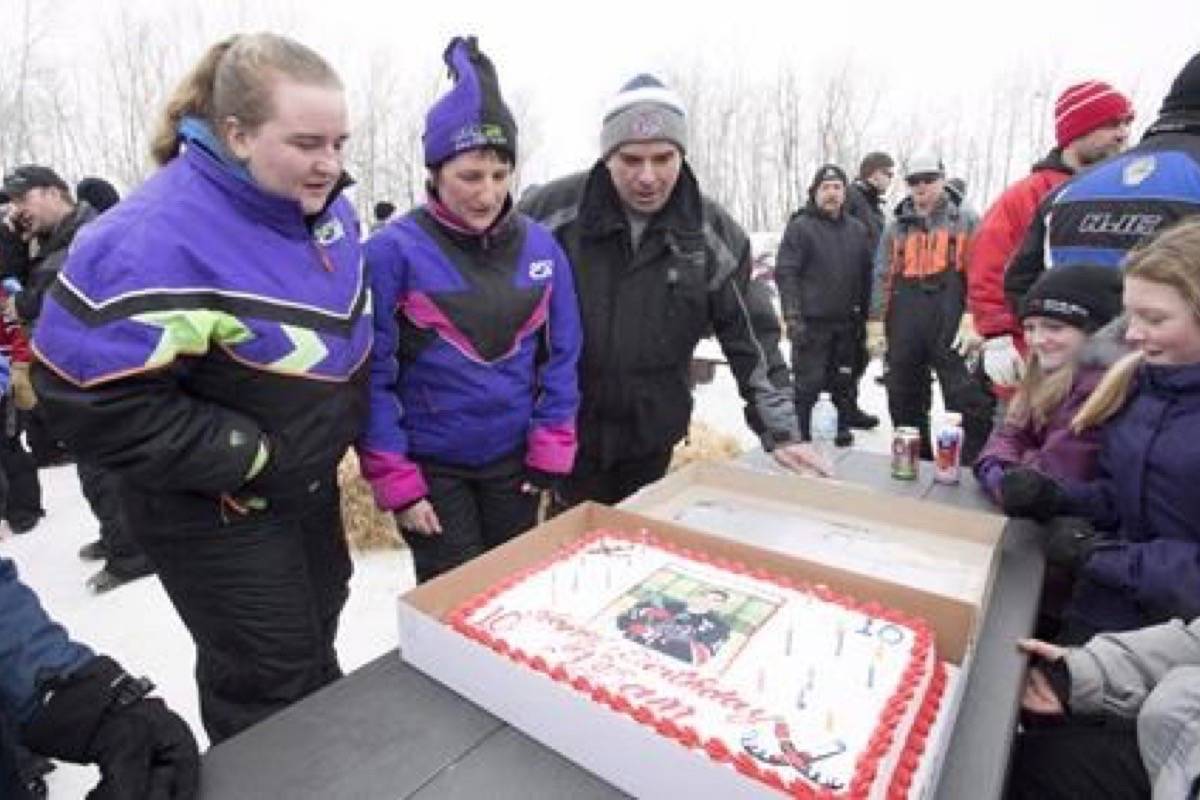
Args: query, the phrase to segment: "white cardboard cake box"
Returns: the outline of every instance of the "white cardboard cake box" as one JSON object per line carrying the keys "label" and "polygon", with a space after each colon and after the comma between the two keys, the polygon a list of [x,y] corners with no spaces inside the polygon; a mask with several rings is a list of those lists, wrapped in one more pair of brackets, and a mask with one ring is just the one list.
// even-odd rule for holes
{"label": "white cardboard cake box", "polygon": [[621,504],[622,508],[755,546],[964,600],[984,608],[997,561],[996,556],[1006,517],[958,508],[921,499],[883,494],[862,485],[762,471],[726,462],[695,462],[647,486]]}
{"label": "white cardboard cake box", "polygon": [[[577,507],[490,552],[401,596],[398,605],[400,655],[410,664],[626,792],[641,798],[675,797],[704,798],[779,797],[778,793],[697,751],[688,749],[536,671],[530,670],[457,633],[442,621],[452,610],[516,572],[547,559],[562,546],[596,529],[648,530],[656,537],[715,556],[754,565],[794,579],[822,583],[853,598],[874,600],[927,619],[934,628],[941,658],[960,666],[978,623],[975,604],[743,544],[635,513],[588,503]],[[858,501],[867,505],[881,501],[866,494]]]}

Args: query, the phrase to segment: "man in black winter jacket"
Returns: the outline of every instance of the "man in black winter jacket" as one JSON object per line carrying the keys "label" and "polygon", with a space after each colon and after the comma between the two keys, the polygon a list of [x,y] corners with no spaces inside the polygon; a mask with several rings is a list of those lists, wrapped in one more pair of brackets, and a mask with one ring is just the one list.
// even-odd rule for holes
{"label": "man in black winter jacket", "polygon": [[875,151],[868,154],[861,161],[858,177],[847,187],[845,209],[847,214],[863,223],[868,233],[868,244],[873,257],[886,222],[886,218],[884,210],[885,198],[894,176],[894,161],[887,153]]}
{"label": "man in black winter jacket", "polygon": [[14,294],[6,311],[28,329],[33,329],[41,312],[42,300],[46,291],[55,280],[66,258],[69,246],[79,229],[98,215],[89,204],[75,202],[66,183],[50,168],[38,165],[25,165],[16,168],[4,177],[4,190],[11,197],[14,216],[32,235],[34,245],[21,291]]}
{"label": "man in black winter jacket", "polygon": [[[19,321],[28,332],[34,329],[41,314],[44,296],[57,279],[74,238],[82,227],[96,218],[97,212],[85,202],[75,202],[65,181],[51,168],[39,165],[22,165],[5,175],[3,185],[22,224],[33,234],[36,252],[32,255],[23,288],[12,297],[4,310],[6,315]],[[118,510],[118,479],[115,473],[81,461],[77,466],[82,490],[100,524],[100,540],[85,546],[80,555],[87,560],[105,560],[105,566],[88,580],[87,585],[94,592],[101,593],[153,572],[150,562],[127,530]],[[54,421],[36,406],[30,413],[30,427],[42,426],[49,431],[40,435],[47,438],[53,435]]]}
{"label": "man in black winter jacket", "polygon": [[580,364],[579,450],[573,472],[558,493],[567,505],[590,499],[612,504],[665,474],[673,448],[687,433],[692,405],[687,373],[695,345],[711,329],[716,333],[747,406],[747,417],[777,461],[792,468],[829,469],[817,451],[801,442],[785,366],[778,350],[779,325],[764,293],[751,287],[749,239],[725,211],[704,196],[684,158],[687,134],[685,114],[680,98],[650,75],[640,75],[624,87],[606,111],[601,135],[603,156],[589,172],[565,177],[525,194],[520,209],[551,229],[572,263],[584,330],[584,346]]}
{"label": "man in black winter jacket", "polygon": [[[887,221],[884,209],[886,196],[894,176],[894,160],[886,152],[874,151],[866,155],[861,161],[858,175],[847,189],[845,210],[847,214],[863,223],[868,230],[868,244],[873,259]],[[868,351],[865,325],[857,350],[852,394],[856,413],[864,422],[873,419],[878,423],[878,419],[862,412],[857,403],[858,385],[869,364],[870,356]],[[877,380],[885,379],[885,374],[881,374]]]}
{"label": "man in black winter jacket", "polygon": [[831,163],[818,168],[808,189],[808,204],[789,221],[778,253],[775,273],[788,335],[792,345],[792,366],[798,419],[803,439],[810,440],[809,417],[820,391],[828,389],[839,414],[835,444],[844,447],[853,443],[850,427],[874,427],[879,421],[856,408],[854,391],[857,349],[864,332],[872,282],[872,256],[866,226],[843,211],[848,180],[842,169]]}

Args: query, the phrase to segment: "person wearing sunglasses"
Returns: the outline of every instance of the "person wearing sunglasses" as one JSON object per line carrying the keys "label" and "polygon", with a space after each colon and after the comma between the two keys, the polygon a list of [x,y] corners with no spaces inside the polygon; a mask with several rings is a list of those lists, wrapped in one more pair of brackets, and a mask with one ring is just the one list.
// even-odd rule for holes
{"label": "person wearing sunglasses", "polygon": [[922,458],[931,458],[929,373],[934,370],[943,394],[945,409],[962,413],[964,433],[963,464],[971,463],[989,436],[991,425],[991,401],[978,381],[972,376],[958,347],[965,308],[967,270],[971,238],[979,220],[952,200],[946,188],[942,162],[932,154],[911,157],[905,173],[909,194],[897,207],[894,219],[884,231],[876,256],[876,271],[882,278],[883,314],[888,350],[887,354],[889,411],[894,427],[913,427],[920,430]]}

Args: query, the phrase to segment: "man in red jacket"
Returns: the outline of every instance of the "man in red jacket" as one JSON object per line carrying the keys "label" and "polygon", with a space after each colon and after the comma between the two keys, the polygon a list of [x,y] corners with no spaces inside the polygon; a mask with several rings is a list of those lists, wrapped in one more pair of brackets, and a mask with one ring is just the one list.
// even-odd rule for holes
{"label": "man in red jacket", "polygon": [[1078,171],[1122,151],[1128,140],[1133,113],[1129,99],[1104,81],[1087,81],[1064,89],[1055,104],[1056,146],[1034,167],[1029,175],[1007,188],[989,208],[975,236],[967,298],[977,333],[985,339],[982,366],[1003,400],[1021,379],[1024,345],[1020,325],[1004,294],[1004,275],[1008,262],[1019,246],[1040,202],[1049,192]]}

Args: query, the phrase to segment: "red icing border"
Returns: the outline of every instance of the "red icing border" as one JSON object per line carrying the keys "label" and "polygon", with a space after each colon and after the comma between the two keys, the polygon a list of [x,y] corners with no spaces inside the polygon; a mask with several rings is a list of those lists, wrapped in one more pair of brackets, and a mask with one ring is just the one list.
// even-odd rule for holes
{"label": "red icing border", "polygon": [[[644,532],[638,535],[603,529],[590,532],[561,548],[549,558],[518,571],[449,612],[444,621],[461,634],[580,693],[623,714],[690,749],[703,750],[714,762],[729,764],[738,771],[788,795],[805,800],[859,800],[866,798],[877,775],[879,763],[890,747],[907,706],[922,681],[932,645],[932,634],[927,621],[872,602],[861,602],[833,591],[828,586],[810,584],[671,543]],[[847,793],[838,794],[798,777],[790,783],[741,754],[732,753],[724,742],[713,737],[703,742],[693,728],[658,718],[649,708],[637,706],[599,686],[594,687],[583,677],[571,678],[560,665],[549,665],[542,656],[533,657],[468,622],[468,617],[497,596],[603,538],[615,538],[638,544],[643,542],[690,560],[796,591],[809,593],[824,601],[914,630],[913,655],[903,673],[896,691],[885,704],[878,723],[856,765]],[[935,660],[935,671],[898,759],[896,771],[888,786],[888,799],[903,799],[909,790],[932,725],[936,719],[946,682],[946,667]]]}
{"label": "red icing border", "polygon": [[933,726],[936,722],[948,680],[947,668],[944,664],[938,663],[928,689],[909,733],[887,793],[888,800],[905,800],[908,796],[916,772]]}

